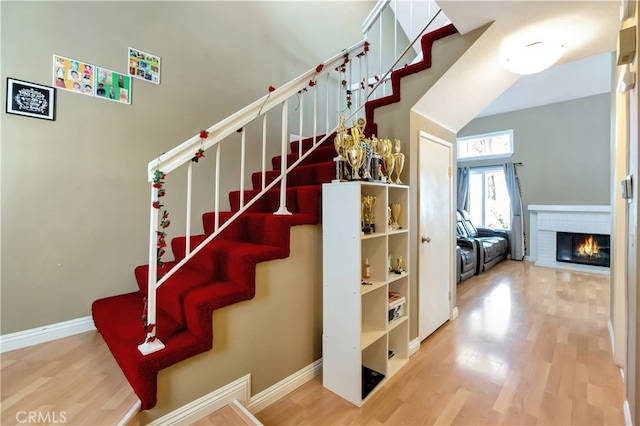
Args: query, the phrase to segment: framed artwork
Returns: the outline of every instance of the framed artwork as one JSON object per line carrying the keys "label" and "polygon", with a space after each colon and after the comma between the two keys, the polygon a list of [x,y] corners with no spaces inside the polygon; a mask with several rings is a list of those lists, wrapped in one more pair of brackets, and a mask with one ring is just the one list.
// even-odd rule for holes
{"label": "framed artwork", "polygon": [[94,96],[95,66],[55,54],[53,56],[53,74],[52,76],[53,86],[64,90],[68,90],[85,95]]}
{"label": "framed artwork", "polygon": [[45,86],[11,78],[7,78],[6,101],[6,109],[7,113],[55,121],[55,98],[56,92],[54,87]]}
{"label": "framed artwork", "polygon": [[148,53],[135,48],[129,47],[128,50],[128,74],[133,77],[157,84],[160,84],[160,57]]}
{"label": "framed artwork", "polygon": [[131,76],[127,75],[101,67],[96,66],[95,70],[96,80],[95,97],[114,101],[127,104],[131,104],[131,98],[132,80]]}

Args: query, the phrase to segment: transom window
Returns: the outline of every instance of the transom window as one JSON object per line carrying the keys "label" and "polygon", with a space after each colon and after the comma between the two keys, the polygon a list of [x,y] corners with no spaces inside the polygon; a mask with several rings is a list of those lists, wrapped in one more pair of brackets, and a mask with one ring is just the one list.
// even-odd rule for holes
{"label": "transom window", "polygon": [[468,161],[481,159],[485,159],[509,157],[513,155],[513,130],[502,131],[462,137],[457,139],[457,159],[460,161]]}

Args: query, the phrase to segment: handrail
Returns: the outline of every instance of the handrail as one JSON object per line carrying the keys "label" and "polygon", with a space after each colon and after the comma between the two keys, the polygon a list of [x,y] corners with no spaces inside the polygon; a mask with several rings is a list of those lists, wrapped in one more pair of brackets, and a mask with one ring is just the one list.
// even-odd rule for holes
{"label": "handrail", "polygon": [[[259,99],[223,120],[206,129],[209,134],[202,147],[205,151],[257,118],[262,114],[297,93],[308,85],[310,79],[328,74],[343,63],[344,55],[349,55],[363,48],[367,40],[361,40],[323,63],[323,69],[318,73],[315,68],[308,71]],[[163,154],[156,159],[149,162],[148,167],[148,181],[152,182],[154,173],[160,163],[163,171],[167,174],[191,160],[193,153],[201,147],[201,140],[198,134],[194,136],[176,147]]]}
{"label": "handrail", "polygon": [[378,20],[383,11],[389,4],[391,0],[379,0],[376,4],[373,9],[364,21],[362,25],[362,32],[365,34],[369,32],[373,26]]}
{"label": "handrail", "polygon": [[[353,118],[364,108],[365,103],[383,82],[388,81],[387,77],[403,57],[432,23],[440,12],[436,14],[388,69],[375,85],[370,85],[368,60],[365,62],[363,79],[362,55],[368,50],[367,33],[380,18],[383,11],[392,0],[380,0],[363,25],[364,39],[332,57],[320,65],[304,73],[264,96],[226,118],[206,129],[206,138],[199,134],[194,136],[148,163],[148,180],[151,184],[151,201],[158,200],[159,190],[155,185],[156,172],[160,171],[166,176],[187,163],[186,245],[184,257],[158,280],[158,254],[157,243],[158,225],[161,219],[157,206],[152,206],[150,213],[149,267],[148,271],[147,316],[145,327],[147,334],[146,341],[137,347],[144,356],[165,347],[156,337],[156,290],[236,219],[253,205],[264,194],[280,183],[280,206],[274,214],[287,214],[286,189],[287,174],[299,164],[338,129],[337,123],[330,131],[329,106],[329,96],[337,94],[338,109],[342,110],[342,91],[353,87],[353,58],[358,56],[358,81],[355,85],[357,90],[364,89],[365,96],[358,96],[355,104],[346,120]],[[206,152],[215,147],[214,230],[193,251],[190,246],[191,228],[192,169],[194,153],[201,149]],[[240,177],[240,204],[238,210],[220,226],[220,181],[221,143],[236,132],[241,132]],[[245,203],[244,190],[246,126],[262,116],[262,180],[260,192]],[[317,140],[318,114],[318,88],[313,87],[313,146],[303,154],[302,148],[304,109],[304,93],[309,86],[314,86],[323,76],[326,84],[326,117],[324,138]],[[266,168],[267,113],[282,104],[281,145],[281,163],[280,174],[267,185],[265,180]],[[299,107],[299,143],[298,158],[288,167],[287,155],[289,140],[289,117],[288,100],[297,94],[300,98]],[[330,73],[345,66],[345,58],[350,59],[344,78],[348,80],[347,84],[340,79],[335,79],[337,91],[332,91]],[[337,122],[337,113],[332,121]]]}
{"label": "handrail", "polygon": [[[345,58],[349,58],[348,79],[352,77],[351,59],[366,52],[368,45],[367,40],[362,40],[332,57],[320,65],[308,71],[250,104],[237,112],[206,129],[206,137],[202,138],[200,133],[148,163],[148,180],[151,184],[151,193],[148,282],[146,323],[147,337],[144,343],[138,346],[139,351],[146,355],[164,348],[163,343],[156,338],[156,290],[180,268],[271,188],[280,183],[280,207],[274,214],[290,214],[286,207],[286,185],[287,173],[301,162],[310,152],[303,155],[301,150],[298,158],[291,167],[287,167],[288,133],[288,99],[295,95],[300,95],[300,107],[302,108],[305,91],[312,81],[314,86],[319,79],[326,76],[327,95],[337,95],[338,105],[342,106],[341,95],[346,88],[340,79],[335,79],[336,91],[329,90],[330,79],[329,74],[345,66]],[[244,142],[245,126],[263,116],[263,154],[262,187],[260,193],[245,204],[242,195],[238,211],[222,225],[219,225],[220,174],[220,146],[224,139],[241,130],[242,135],[241,161],[244,161]],[[186,252],[184,257],[158,280],[158,255],[157,238],[160,219],[159,209],[153,205],[158,199],[160,189],[153,186],[157,171],[166,176],[184,164],[188,164],[187,213]],[[192,160],[195,152],[201,149],[206,152],[215,147],[216,155],[214,209],[214,232],[192,250],[190,246],[191,180]],[[282,104],[281,163],[281,174],[268,185],[265,185],[266,114],[274,108]],[[325,129],[325,137],[317,142],[317,117],[314,117],[313,129],[315,142],[314,147],[320,145],[334,130]],[[314,111],[317,112],[317,90],[314,90]],[[242,172],[240,194],[244,191],[244,174]],[[301,130],[303,118],[301,114],[300,123]],[[244,164],[239,167],[244,171]],[[337,115],[333,121],[337,121]]]}
{"label": "handrail", "polygon": [[439,9],[424,27],[414,38],[410,43],[396,59],[389,69],[387,71],[374,85],[371,90],[370,95],[375,92],[375,91],[381,84],[385,82],[387,78],[394,69],[401,59],[414,45],[422,36],[430,25],[431,25],[442,11],[443,10]]}

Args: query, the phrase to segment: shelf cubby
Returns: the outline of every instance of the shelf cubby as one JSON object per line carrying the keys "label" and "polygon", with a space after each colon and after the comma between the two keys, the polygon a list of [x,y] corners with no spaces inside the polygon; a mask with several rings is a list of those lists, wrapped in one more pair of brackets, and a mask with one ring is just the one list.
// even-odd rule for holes
{"label": "shelf cubby", "polygon": [[[365,182],[323,184],[323,386],[359,407],[387,382],[408,361],[409,333],[409,278],[408,274],[409,242],[409,195],[408,186]],[[362,200],[363,196],[375,197],[375,204],[372,209],[375,232],[363,233]],[[389,291],[398,292],[405,300],[401,317],[389,323]],[[391,202],[401,204],[398,222],[401,229],[393,230],[388,226],[388,207]],[[404,272],[400,274],[390,273],[388,263],[389,253],[393,254],[395,262],[402,255]],[[363,281],[365,261],[368,257],[370,276]]]}

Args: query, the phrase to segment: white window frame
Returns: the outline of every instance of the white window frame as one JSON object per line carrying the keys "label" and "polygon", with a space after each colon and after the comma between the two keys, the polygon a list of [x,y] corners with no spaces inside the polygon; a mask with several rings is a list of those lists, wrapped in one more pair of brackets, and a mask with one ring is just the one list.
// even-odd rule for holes
{"label": "white window frame", "polygon": [[[513,129],[508,129],[510,130],[505,130],[480,134],[478,134],[457,138],[456,149],[456,153],[457,161],[461,163],[480,160],[502,158],[507,158],[513,156],[514,152],[514,146]],[[510,145],[510,152],[501,154],[482,155],[473,157],[459,158],[459,151],[460,143],[468,140],[475,139],[480,139],[500,135],[505,135],[505,134],[509,135]]]}
{"label": "white window frame", "polygon": [[[504,172],[503,167],[498,165],[493,165],[489,166],[472,167],[470,170],[470,174],[483,174],[482,183],[482,193],[481,197],[483,205],[482,204],[481,214],[482,218],[480,227],[487,227],[486,208],[487,197],[486,190],[486,172],[497,172],[501,171]],[[509,229],[511,229],[511,223],[509,223]],[[509,215],[511,214],[511,210],[509,210]]]}

